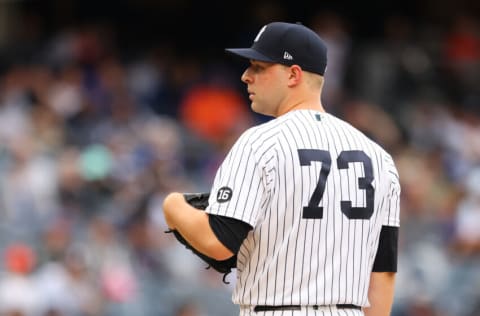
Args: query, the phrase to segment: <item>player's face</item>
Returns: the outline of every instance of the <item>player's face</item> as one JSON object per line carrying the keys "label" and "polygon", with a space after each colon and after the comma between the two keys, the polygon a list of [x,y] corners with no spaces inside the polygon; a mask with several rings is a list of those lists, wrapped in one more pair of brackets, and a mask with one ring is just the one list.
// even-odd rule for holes
{"label": "player's face", "polygon": [[278,110],[285,97],[285,91],[287,84],[287,78],[284,66],[276,64],[251,60],[251,65],[246,69],[241,78],[247,85],[249,96],[251,103],[252,110],[258,113],[271,116],[278,116]]}

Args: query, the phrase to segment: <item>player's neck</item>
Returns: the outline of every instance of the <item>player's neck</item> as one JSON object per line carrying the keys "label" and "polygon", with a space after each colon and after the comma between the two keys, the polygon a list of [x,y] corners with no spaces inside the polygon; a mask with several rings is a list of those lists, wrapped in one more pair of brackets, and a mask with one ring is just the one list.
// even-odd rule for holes
{"label": "player's neck", "polygon": [[277,117],[285,114],[292,111],[297,110],[313,110],[321,112],[325,112],[325,110],[319,99],[318,100],[312,99],[307,99],[305,100],[300,100],[296,102],[291,102],[287,103],[286,102],[284,106],[279,107],[279,109]]}

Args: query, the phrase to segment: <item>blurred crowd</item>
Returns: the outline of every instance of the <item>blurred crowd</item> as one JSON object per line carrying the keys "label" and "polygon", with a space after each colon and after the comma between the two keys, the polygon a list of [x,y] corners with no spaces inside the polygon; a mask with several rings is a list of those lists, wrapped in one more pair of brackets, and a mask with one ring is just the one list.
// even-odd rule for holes
{"label": "blurred crowd", "polygon": [[[163,198],[168,191],[198,192],[209,190],[217,167],[238,135],[251,125],[268,120],[251,112],[240,77],[242,67],[233,60],[197,60],[194,56],[177,55],[172,42],[124,56],[103,27],[89,25],[62,29],[25,53],[25,43],[18,42],[2,48],[3,61],[0,71],[0,255],[0,316],[120,316],[124,315],[167,316],[215,316],[234,315],[238,311],[230,301],[234,272],[226,278],[231,284],[222,284],[222,276],[210,270],[167,234],[161,207]],[[328,111],[352,123],[393,154],[402,182],[402,215],[398,280],[393,316],[472,316],[480,314],[480,24],[474,16],[458,15],[443,25],[415,25],[405,17],[392,16],[385,19],[383,36],[360,41],[355,39],[347,22],[341,15],[324,11],[305,22],[327,41],[329,52],[323,103]],[[16,49],[24,54],[15,56]]]}

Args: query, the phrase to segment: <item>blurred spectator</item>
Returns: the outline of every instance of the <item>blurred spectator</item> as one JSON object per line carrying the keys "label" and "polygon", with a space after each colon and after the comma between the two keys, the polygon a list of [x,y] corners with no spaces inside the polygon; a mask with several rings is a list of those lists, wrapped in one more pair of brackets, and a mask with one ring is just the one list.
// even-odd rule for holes
{"label": "blurred spectator", "polygon": [[465,93],[480,93],[480,89],[478,83],[480,80],[480,25],[477,18],[467,13],[454,15],[451,27],[445,36],[444,53],[446,65],[454,77],[450,82],[463,91],[458,91]]}
{"label": "blurred spectator", "polygon": [[242,132],[251,124],[253,118],[249,112],[246,104],[239,92],[229,87],[208,85],[198,85],[191,88],[185,95],[180,104],[180,122],[186,127],[193,138],[198,138],[198,141],[206,143],[203,147],[195,147],[196,153],[202,164],[200,177],[210,181],[210,185],[213,180],[214,173],[220,162],[226,154],[226,151],[237,137]]}
{"label": "blurred spectator", "polygon": [[55,81],[51,83],[47,93],[47,104],[51,107],[54,112],[64,120],[67,120],[73,117],[79,113],[85,105],[84,95],[82,95],[82,87],[81,82],[83,77],[80,69],[72,64],[61,67]]}
{"label": "blurred spectator", "polygon": [[3,220],[9,223],[16,228],[14,233],[28,237],[32,237],[40,231],[37,230],[37,223],[40,223],[51,215],[56,209],[57,201],[56,199],[57,187],[54,161],[46,154],[37,150],[36,146],[36,140],[32,134],[23,135],[21,134],[13,138],[9,144],[9,159],[0,184],[0,196],[3,207]]}
{"label": "blurred spectator", "polygon": [[194,87],[187,92],[180,105],[182,122],[193,132],[211,143],[220,145],[228,139],[242,131],[248,126],[250,117],[247,111],[247,106],[239,93],[232,89],[222,87],[200,86]]}
{"label": "blurred spectator", "polygon": [[42,307],[45,313],[50,313],[54,312],[63,315],[79,315],[93,316],[102,315],[102,297],[96,282],[95,277],[88,268],[86,253],[82,245],[71,245],[66,251],[64,257],[59,261],[52,261],[45,264],[39,269],[35,277],[36,285],[36,289],[44,306]]}
{"label": "blurred spectator", "polygon": [[198,306],[197,305],[197,304],[191,302],[187,302],[183,304],[176,310],[175,315],[176,316],[202,316],[202,315]]}
{"label": "blurred spectator", "polygon": [[346,23],[342,16],[332,11],[321,11],[313,17],[312,25],[312,29],[316,31],[326,42],[328,49],[327,54],[328,66],[326,70],[325,81],[322,94],[323,105],[332,112],[336,112],[336,109],[343,100],[345,92],[344,89],[346,68],[348,64],[347,58],[350,54],[351,44],[350,34],[349,34]]}
{"label": "blurred spectator", "polygon": [[406,17],[399,15],[390,15],[385,18],[383,29],[384,33],[383,38],[364,43],[360,47],[354,46],[350,62],[350,77],[349,81],[355,95],[380,105],[391,113],[396,115],[401,113],[404,103],[413,99],[422,92],[432,81],[435,73],[432,59],[425,46],[426,44],[422,42],[421,33],[415,32],[413,23]]}
{"label": "blurred spectator", "polygon": [[31,275],[36,263],[36,258],[34,252],[31,247],[23,243],[16,243],[8,245],[3,254],[6,271],[2,275],[0,279],[0,314],[11,315],[35,316],[41,307],[42,301],[40,294],[36,288]]}
{"label": "blurred spectator", "polygon": [[465,183],[465,194],[458,204],[458,207],[456,211],[455,222],[454,244],[455,250],[465,255],[470,256],[480,255],[480,168],[476,168],[467,176]]}

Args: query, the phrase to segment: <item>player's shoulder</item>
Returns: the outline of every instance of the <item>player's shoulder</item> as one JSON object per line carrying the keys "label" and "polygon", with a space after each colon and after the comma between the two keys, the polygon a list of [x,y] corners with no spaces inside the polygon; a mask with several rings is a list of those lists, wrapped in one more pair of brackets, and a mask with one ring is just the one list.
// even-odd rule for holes
{"label": "player's shoulder", "polygon": [[331,122],[336,125],[338,129],[342,129],[346,131],[356,139],[356,143],[363,144],[361,149],[367,151],[379,158],[379,163],[384,166],[384,170],[392,175],[398,179],[398,172],[396,168],[393,156],[388,151],[384,146],[373,139],[347,121],[335,116],[330,114],[325,114]]}
{"label": "player's shoulder", "polygon": [[275,118],[270,120],[251,127],[244,131],[240,137],[239,136],[239,141],[244,143],[248,143],[254,146],[258,146],[268,140],[274,140],[281,131],[281,118]]}
{"label": "player's shoulder", "polygon": [[368,144],[370,148],[376,151],[377,153],[386,158],[391,157],[387,150],[383,146],[360,130],[347,121],[340,118],[331,114],[325,114],[332,122],[334,124],[338,126],[338,128],[348,131],[348,134],[353,135],[354,138],[358,140],[365,144]]}

